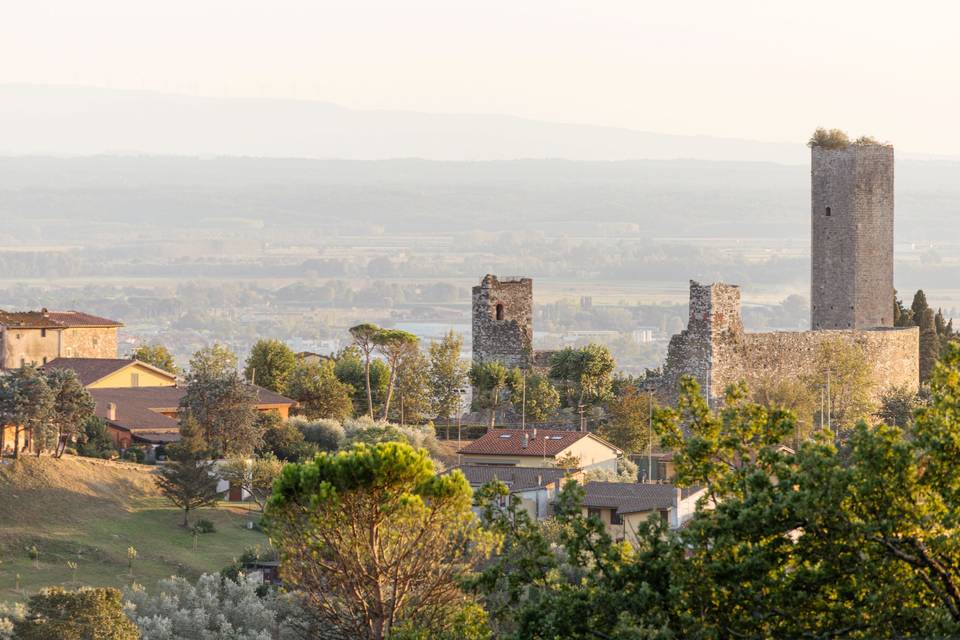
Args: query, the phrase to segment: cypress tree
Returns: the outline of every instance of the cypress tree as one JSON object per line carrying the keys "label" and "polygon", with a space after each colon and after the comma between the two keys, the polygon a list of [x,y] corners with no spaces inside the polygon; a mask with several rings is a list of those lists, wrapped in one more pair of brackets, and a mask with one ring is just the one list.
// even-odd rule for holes
{"label": "cypress tree", "polygon": [[922,382],[928,381],[940,354],[940,341],[936,329],[936,325],[933,311],[928,306],[923,314],[920,326],[920,377]]}
{"label": "cypress tree", "polygon": [[925,311],[929,309],[929,306],[925,294],[921,288],[915,295],[911,307],[913,323],[917,326],[923,327],[923,318]]}

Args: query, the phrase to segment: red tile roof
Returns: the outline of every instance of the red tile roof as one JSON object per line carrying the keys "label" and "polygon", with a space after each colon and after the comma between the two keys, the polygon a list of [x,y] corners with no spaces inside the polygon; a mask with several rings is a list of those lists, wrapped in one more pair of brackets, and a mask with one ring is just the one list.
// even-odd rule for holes
{"label": "red tile roof", "polygon": [[[588,432],[578,431],[535,429],[490,429],[485,435],[460,450],[460,454],[519,456],[556,456],[576,442],[587,437],[592,437],[613,449],[617,449]],[[524,447],[524,435],[526,435],[526,447]]]}
{"label": "red tile roof", "polygon": [[[130,432],[137,437],[146,432],[178,432],[179,426],[176,419],[162,414],[177,411],[181,400],[187,390],[179,387],[133,387],[129,388],[94,388],[89,391],[95,402],[95,414],[105,420],[112,426]],[[256,387],[258,406],[269,405],[294,405],[295,401],[265,389]],[[109,419],[110,404],[115,405],[116,413],[114,420]]]}
{"label": "red tile roof", "polygon": [[40,329],[45,328],[58,329],[78,327],[122,327],[122,323],[112,320],[77,311],[48,311],[44,309],[39,311],[9,312],[0,310],[0,326],[12,328],[33,328]]}

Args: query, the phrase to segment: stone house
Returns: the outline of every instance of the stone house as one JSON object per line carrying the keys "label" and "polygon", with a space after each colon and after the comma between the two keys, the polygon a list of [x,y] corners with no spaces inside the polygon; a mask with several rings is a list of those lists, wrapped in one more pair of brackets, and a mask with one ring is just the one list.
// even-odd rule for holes
{"label": "stone house", "polygon": [[123,326],[120,322],[77,311],[41,311],[14,312],[0,311],[0,369],[14,369],[28,364],[43,365],[59,357],[116,358],[118,354],[118,329]]}

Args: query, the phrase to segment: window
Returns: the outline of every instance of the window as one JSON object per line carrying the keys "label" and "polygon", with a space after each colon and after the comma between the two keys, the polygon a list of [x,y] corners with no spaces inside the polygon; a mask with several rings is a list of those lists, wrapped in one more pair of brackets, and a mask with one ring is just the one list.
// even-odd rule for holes
{"label": "window", "polygon": [[139,374],[137,373],[131,373],[131,387],[139,387]]}
{"label": "window", "polygon": [[825,215],[826,217],[830,217],[832,215],[831,206],[830,208],[829,206],[825,208]]}
{"label": "window", "polygon": [[601,515],[601,509],[592,507],[588,508],[588,517],[596,517],[602,520]]}
{"label": "window", "polygon": [[47,335],[47,330],[44,328],[42,328],[41,331],[41,338],[45,338]]}
{"label": "window", "polygon": [[660,509],[659,512],[661,520],[664,524],[669,524],[669,510],[667,509]]}
{"label": "window", "polygon": [[20,361],[20,368],[21,368],[25,367],[26,363],[25,358],[21,358]]}
{"label": "window", "polygon": [[623,525],[623,520],[622,515],[618,513],[616,509],[611,510],[610,520],[610,524],[615,525]]}
{"label": "window", "polygon": [[504,320],[504,306],[501,302],[496,305],[496,320],[500,321]]}
{"label": "window", "polygon": [[45,355],[42,360],[44,366],[45,365],[46,365],[48,361],[48,359]]}

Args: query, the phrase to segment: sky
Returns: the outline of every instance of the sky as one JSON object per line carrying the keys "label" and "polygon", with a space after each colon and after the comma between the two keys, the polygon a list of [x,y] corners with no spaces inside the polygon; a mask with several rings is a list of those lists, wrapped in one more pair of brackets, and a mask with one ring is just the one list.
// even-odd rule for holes
{"label": "sky", "polygon": [[319,0],[83,0],[0,0],[0,83],[72,84],[212,96],[263,96],[327,101],[354,108],[449,113],[496,113],[549,121],[616,126],[655,132],[789,142],[805,140],[816,125],[840,127],[855,135],[870,134],[913,152],[960,155],[960,84],[956,80],[960,51],[960,5],[954,2],[863,0],[748,1],[544,0],[483,1],[369,0],[326,2]]}

